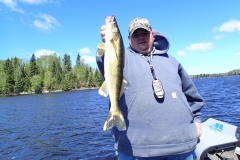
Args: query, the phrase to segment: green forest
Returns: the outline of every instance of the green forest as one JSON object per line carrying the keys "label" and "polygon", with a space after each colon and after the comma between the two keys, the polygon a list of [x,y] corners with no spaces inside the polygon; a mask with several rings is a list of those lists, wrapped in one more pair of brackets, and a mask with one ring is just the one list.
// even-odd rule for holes
{"label": "green forest", "polygon": [[93,69],[92,67],[86,64],[78,53],[76,60],[76,65],[72,68],[71,56],[65,53],[62,59],[55,54],[42,56],[40,58],[36,58],[34,52],[31,57],[30,61],[26,62],[26,60],[20,59],[16,57],[10,59],[4,60],[0,60],[0,95],[13,95],[21,93],[42,93],[45,91],[49,91],[49,92],[58,90],[67,91],[77,89],[98,87],[102,84],[103,80],[102,76],[98,68]]}
{"label": "green forest", "polygon": [[[16,57],[10,59],[4,60],[0,60],[0,95],[15,95],[21,93],[27,93],[25,94],[34,93],[53,92],[58,90],[65,91],[81,89],[85,89],[98,87],[102,84],[103,80],[102,76],[98,68],[93,68],[85,63],[83,58],[78,54],[76,58],[76,65],[72,68],[71,56],[65,53],[62,59],[55,54],[41,56],[40,58],[36,58],[33,52],[30,61],[23,60]],[[202,78],[218,77],[229,76],[233,76],[240,75],[240,69],[236,69],[226,73],[208,74],[191,75],[191,79]]]}

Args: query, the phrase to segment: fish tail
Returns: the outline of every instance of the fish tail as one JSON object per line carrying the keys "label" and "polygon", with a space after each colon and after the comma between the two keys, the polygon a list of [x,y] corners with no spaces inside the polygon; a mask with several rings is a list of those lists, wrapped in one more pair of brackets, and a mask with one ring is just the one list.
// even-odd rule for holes
{"label": "fish tail", "polygon": [[104,125],[103,129],[104,131],[107,130],[111,129],[114,126],[116,126],[118,129],[119,130],[121,131],[126,130],[126,124],[123,116],[121,112],[115,113],[114,113],[110,111]]}

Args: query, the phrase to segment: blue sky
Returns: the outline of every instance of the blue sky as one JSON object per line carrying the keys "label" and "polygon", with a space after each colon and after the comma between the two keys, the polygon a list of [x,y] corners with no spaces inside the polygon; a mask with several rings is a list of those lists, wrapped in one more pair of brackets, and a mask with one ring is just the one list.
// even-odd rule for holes
{"label": "blue sky", "polygon": [[153,28],[167,35],[170,42],[170,48],[168,53],[180,61],[189,74],[214,73],[221,73],[240,68],[240,0],[234,0],[229,1],[207,0],[196,1],[190,0],[153,0],[149,1],[145,0],[117,0],[26,0],[0,0],[0,60],[6,60],[7,58],[16,57],[29,61],[33,52],[38,57],[42,55],[56,53],[62,58],[65,53],[69,54],[74,66],[78,52],[85,60],[85,62],[95,68],[96,67],[95,56],[97,48],[97,44],[101,43],[100,28],[104,23],[104,17],[108,15],[115,15],[123,37],[125,47],[128,47],[128,25],[131,20],[137,17],[143,17],[149,20]]}

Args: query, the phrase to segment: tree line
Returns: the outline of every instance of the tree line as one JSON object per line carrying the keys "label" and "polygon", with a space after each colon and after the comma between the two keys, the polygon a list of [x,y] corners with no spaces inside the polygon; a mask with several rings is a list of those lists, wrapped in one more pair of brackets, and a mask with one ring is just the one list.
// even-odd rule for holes
{"label": "tree line", "polygon": [[[78,54],[76,60],[76,65],[72,68],[71,56],[65,53],[63,58],[58,57],[56,53],[50,55],[46,55],[36,58],[34,53],[33,53],[29,62],[27,62],[22,59],[15,57],[10,59],[4,60],[0,60],[0,95],[7,95],[18,94],[22,92],[32,93],[41,93],[44,91],[53,91],[60,90],[67,91],[75,89],[98,87],[102,84],[103,80],[102,76],[98,68],[94,69],[85,63],[83,58]],[[218,77],[229,76],[233,76],[240,75],[240,69],[236,69],[225,73],[207,74],[191,75],[191,79],[202,78]]]}
{"label": "tree line", "polygon": [[58,57],[56,53],[49,55],[44,55],[38,58],[37,59],[34,53],[33,53],[29,62],[27,62],[22,59],[15,57],[10,59],[4,60],[0,60],[0,95],[7,95],[18,94],[22,92],[35,93],[41,93],[44,91],[51,91],[60,90],[67,91],[75,89],[98,87],[102,84],[103,80],[102,76],[98,68],[94,69],[90,66],[86,64],[78,53],[76,60],[76,65],[72,68],[71,56],[65,53],[63,58]]}
{"label": "tree line", "polygon": [[228,72],[224,73],[220,73],[208,74],[204,74],[192,75],[191,77],[192,79],[203,78],[219,77],[230,76],[235,76],[240,75],[240,69],[236,69],[232,70]]}

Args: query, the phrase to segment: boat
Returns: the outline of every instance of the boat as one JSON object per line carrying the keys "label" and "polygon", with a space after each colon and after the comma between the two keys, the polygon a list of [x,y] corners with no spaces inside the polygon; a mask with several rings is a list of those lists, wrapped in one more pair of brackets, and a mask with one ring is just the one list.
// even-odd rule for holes
{"label": "boat", "polygon": [[212,118],[208,119],[202,123],[202,135],[200,138],[195,151],[196,160],[220,160],[218,159],[225,160],[240,160],[240,128],[231,124]]}

